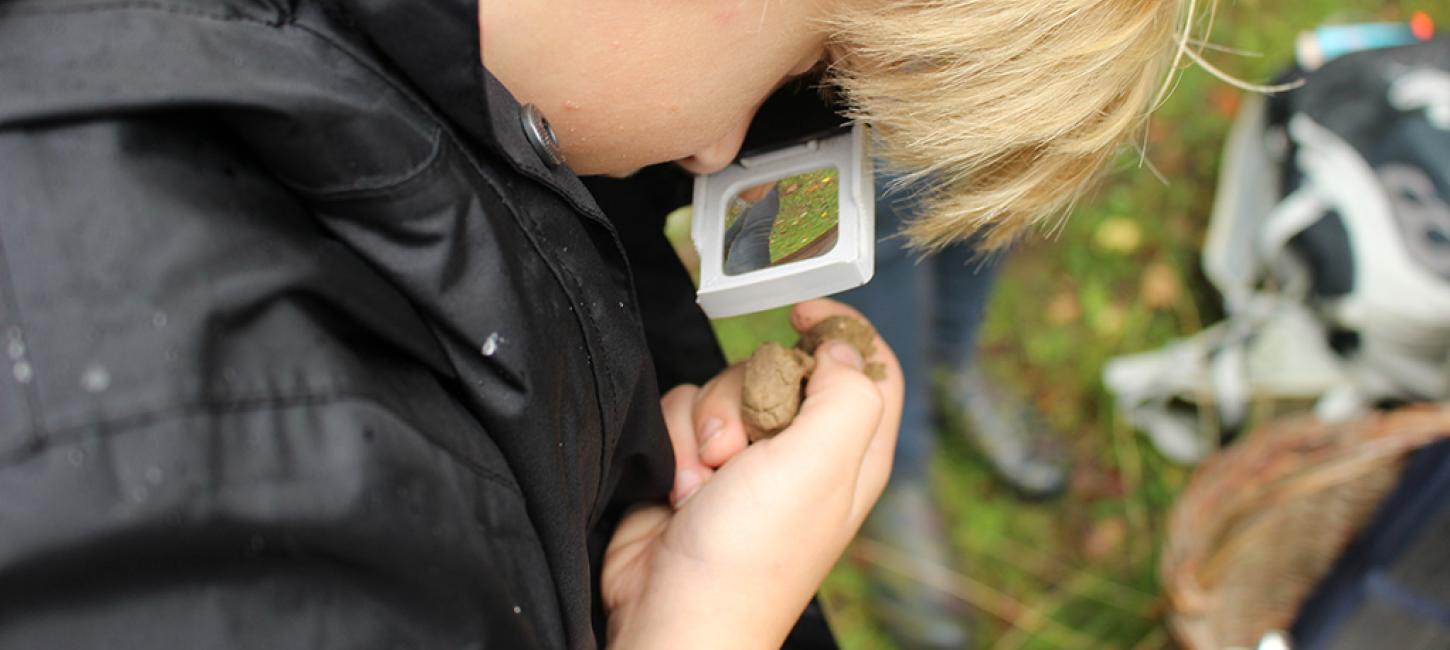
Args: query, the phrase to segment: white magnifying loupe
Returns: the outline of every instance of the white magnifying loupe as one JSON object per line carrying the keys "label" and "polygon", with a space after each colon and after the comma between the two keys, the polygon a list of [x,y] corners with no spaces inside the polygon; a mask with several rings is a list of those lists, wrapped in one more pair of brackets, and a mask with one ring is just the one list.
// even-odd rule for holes
{"label": "white magnifying loupe", "polygon": [[874,271],[874,175],[868,126],[858,123],[761,153],[745,155],[721,172],[697,177],[694,183],[692,237],[700,259],[699,305],[711,319],[773,308],[858,287],[870,280]]}

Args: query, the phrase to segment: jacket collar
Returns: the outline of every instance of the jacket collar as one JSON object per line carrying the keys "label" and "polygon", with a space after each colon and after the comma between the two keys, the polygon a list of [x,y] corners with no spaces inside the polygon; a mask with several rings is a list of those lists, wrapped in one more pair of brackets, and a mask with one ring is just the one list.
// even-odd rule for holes
{"label": "jacket collar", "polygon": [[495,141],[488,115],[490,109],[487,75],[482,66],[477,14],[477,0],[330,0],[329,4],[345,13],[347,20],[437,107],[471,136],[491,143]]}
{"label": "jacket collar", "polygon": [[482,64],[477,0],[329,0],[364,37],[444,114],[472,140],[498,153],[520,172],[551,186],[577,209],[613,230],[578,178],[565,165],[551,167],[543,163],[524,134],[520,120],[521,108],[516,100]]}

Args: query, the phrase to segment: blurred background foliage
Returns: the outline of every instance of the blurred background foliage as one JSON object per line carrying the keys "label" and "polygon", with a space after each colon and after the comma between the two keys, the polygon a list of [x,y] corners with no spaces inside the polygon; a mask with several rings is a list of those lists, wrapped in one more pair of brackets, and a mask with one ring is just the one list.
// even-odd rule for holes
{"label": "blurred background foliage", "polygon": [[[1012,255],[993,296],[980,354],[992,377],[1019,387],[1071,441],[1076,472],[1067,495],[1046,503],[1024,503],[996,481],[957,430],[942,429],[933,477],[948,520],[957,561],[924,581],[964,599],[973,607],[975,642],[981,648],[1173,648],[1165,626],[1166,605],[1155,570],[1167,512],[1190,472],[1166,461],[1117,417],[1099,378],[1102,366],[1112,356],[1156,348],[1220,318],[1218,298],[1202,277],[1199,264],[1222,144],[1243,94],[1199,68],[1189,66],[1178,76],[1172,95],[1150,120],[1142,141],[1146,156],[1125,151],[1101,186],[1082,201],[1056,235],[1023,243]],[[1407,20],[1414,11],[1427,11],[1442,34],[1450,25],[1450,4],[1442,0],[1241,0],[1218,2],[1205,56],[1216,66],[1244,81],[1267,82],[1292,62],[1295,35],[1323,23]],[[822,590],[835,630],[847,650],[895,647],[870,618],[864,599],[864,571],[890,569],[890,555],[858,543],[835,570]],[[743,359],[763,340],[794,340],[783,310],[716,321],[717,334],[731,360]]]}

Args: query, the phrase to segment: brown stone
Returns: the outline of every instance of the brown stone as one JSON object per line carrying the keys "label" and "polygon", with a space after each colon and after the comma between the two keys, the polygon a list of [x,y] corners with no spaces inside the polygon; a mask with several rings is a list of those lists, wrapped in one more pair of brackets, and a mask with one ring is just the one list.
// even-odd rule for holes
{"label": "brown stone", "polygon": [[746,363],[742,400],[742,409],[750,442],[771,436],[788,426],[798,412],[802,397],[803,381],[814,367],[814,358],[797,349],[788,349],[775,342],[767,342],[759,347]]}
{"label": "brown stone", "polygon": [[870,326],[858,319],[847,316],[833,316],[818,323],[802,335],[797,347],[809,354],[813,355],[819,346],[829,340],[842,340],[851,344],[865,358],[874,354],[874,332]]}
{"label": "brown stone", "polygon": [[[798,412],[803,396],[804,382],[814,368],[814,351],[827,340],[843,340],[852,345],[864,359],[874,354],[874,331],[864,322],[848,316],[833,316],[822,321],[803,334],[796,348],[788,349],[775,342],[763,343],[746,363],[742,400],[742,410],[750,443],[773,436],[791,423]],[[875,381],[886,378],[883,364],[872,362],[866,364],[864,372]]]}

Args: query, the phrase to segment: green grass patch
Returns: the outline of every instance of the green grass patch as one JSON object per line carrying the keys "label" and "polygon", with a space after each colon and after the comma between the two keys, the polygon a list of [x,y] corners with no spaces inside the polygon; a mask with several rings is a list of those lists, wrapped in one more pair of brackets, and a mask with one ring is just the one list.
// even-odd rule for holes
{"label": "green grass patch", "polygon": [[832,168],[805,173],[782,180],[777,185],[780,198],[780,211],[773,225],[770,237],[770,259],[773,264],[789,256],[824,235],[836,229],[839,221],[839,186],[836,169]]}

